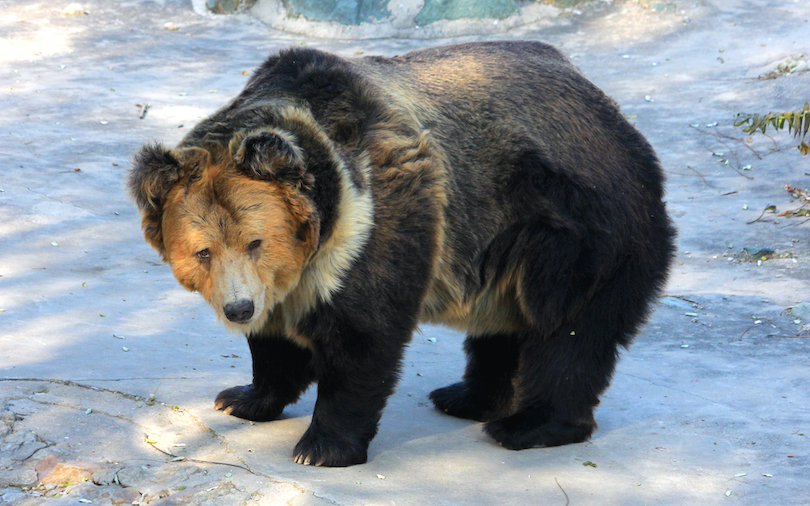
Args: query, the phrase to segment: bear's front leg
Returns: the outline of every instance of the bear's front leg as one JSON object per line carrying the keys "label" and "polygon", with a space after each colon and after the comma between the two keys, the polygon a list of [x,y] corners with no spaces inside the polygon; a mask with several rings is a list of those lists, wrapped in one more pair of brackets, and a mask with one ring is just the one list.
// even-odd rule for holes
{"label": "bear's front leg", "polygon": [[345,328],[333,334],[331,341],[315,349],[313,361],[316,365],[318,377],[318,396],[310,426],[295,447],[294,458],[298,464],[334,467],[344,467],[367,462],[368,445],[375,435],[382,412],[398,378],[399,365],[406,340],[387,335],[384,342],[380,339],[361,332],[348,332]]}
{"label": "bear's front leg", "polygon": [[308,350],[300,347],[284,336],[248,336],[253,366],[253,384],[224,389],[215,399],[215,408],[233,416],[254,421],[268,421],[276,419],[280,416],[285,406],[294,403],[314,380],[314,376],[311,363],[312,353]]}

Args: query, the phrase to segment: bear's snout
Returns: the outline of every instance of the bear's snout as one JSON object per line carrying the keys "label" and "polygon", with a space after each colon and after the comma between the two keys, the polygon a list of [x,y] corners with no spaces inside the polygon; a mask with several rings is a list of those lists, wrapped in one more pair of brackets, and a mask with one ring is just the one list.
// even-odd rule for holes
{"label": "bear's snout", "polygon": [[224,307],[224,313],[228,320],[235,323],[247,323],[252,317],[254,313],[254,304],[252,300],[246,299],[227,304]]}

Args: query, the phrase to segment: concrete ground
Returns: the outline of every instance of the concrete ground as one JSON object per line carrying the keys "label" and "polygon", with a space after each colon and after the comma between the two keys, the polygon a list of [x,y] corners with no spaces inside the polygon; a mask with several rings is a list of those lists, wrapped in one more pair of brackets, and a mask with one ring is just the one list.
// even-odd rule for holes
{"label": "concrete ground", "polygon": [[[292,448],[307,426],[316,395],[312,389],[276,422],[253,424],[215,412],[212,400],[221,389],[250,381],[250,359],[244,338],[226,333],[199,296],[185,292],[142,239],[137,212],[122,188],[130,156],[141,143],[157,138],[172,145],[195,123],[238,93],[251,70],[269,54],[291,44],[304,44],[342,54],[391,54],[452,41],[326,41],[274,32],[246,15],[219,18],[196,14],[187,1],[96,0],[83,5],[87,15],[63,16],[61,3],[27,0],[0,0],[0,435],[0,504],[533,505],[630,505],[737,504],[810,505],[810,336],[806,303],[810,302],[810,224],[806,218],[761,214],[771,204],[781,213],[802,205],[783,186],[810,187],[810,156],[802,157],[789,134],[747,136],[731,125],[737,113],[797,109],[810,99],[810,71],[757,79],[782,63],[810,58],[809,0],[678,0],[676,10],[655,11],[635,2],[597,2],[563,14],[548,28],[513,31],[507,38],[541,39],[559,46],[589,78],[615,98],[657,150],[668,174],[668,206],[679,230],[677,263],[655,314],[623,358],[596,414],[600,427],[589,443],[511,453],[484,437],[480,424],[441,415],[428,404],[427,392],[457,380],[464,369],[460,334],[430,326],[415,335],[405,360],[403,378],[384,415],[367,464],[344,469],[304,468],[291,462]],[[770,247],[776,253],[759,262],[743,254],[744,247]],[[151,104],[143,120],[136,104]]]}

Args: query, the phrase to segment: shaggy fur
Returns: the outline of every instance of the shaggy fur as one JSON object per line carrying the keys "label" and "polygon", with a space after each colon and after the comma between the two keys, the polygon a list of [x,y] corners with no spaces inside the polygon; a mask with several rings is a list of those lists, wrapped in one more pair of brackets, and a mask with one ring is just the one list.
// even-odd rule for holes
{"label": "shaggy fur", "polygon": [[371,57],[349,60],[315,50],[294,48],[271,57],[256,71],[239,97],[201,123],[174,149],[148,144],[136,156],[128,185],[142,213],[145,237],[171,265],[179,283],[204,295],[228,327],[246,334],[253,359],[253,383],[222,390],[214,405],[229,414],[252,420],[273,420],[314,381],[319,389],[311,425],[294,450],[296,462],[341,467],[364,462],[384,407],[398,379],[403,350],[419,321],[442,323],[466,331],[467,370],[461,382],[434,391],[430,396],[437,408],[452,415],[486,422],[485,431],[504,447],[515,449],[583,442],[597,428],[592,413],[613,372],[619,347],[628,345],[649,313],[650,304],[664,283],[673,252],[673,231],[663,203],[663,175],[651,146],[622,116],[618,107],[553,48],[538,42],[489,42],[433,48],[391,58]]}

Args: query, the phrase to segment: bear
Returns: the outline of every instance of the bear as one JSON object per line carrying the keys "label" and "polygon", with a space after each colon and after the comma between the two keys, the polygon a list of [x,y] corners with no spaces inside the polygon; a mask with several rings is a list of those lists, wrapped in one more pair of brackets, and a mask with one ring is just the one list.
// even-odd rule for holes
{"label": "bear", "polygon": [[134,155],[127,185],[141,213],[144,237],[169,265],[181,285],[204,296],[227,328],[246,335],[252,359],[252,383],[223,390],[215,399],[215,409],[252,421],[273,421],[312,384],[317,383],[317,399],[309,426],[294,449],[293,460],[304,465],[347,466],[364,463],[387,401],[400,377],[403,353],[420,321],[443,324],[465,332],[466,369],[460,381],[429,393],[437,411],[484,423],[483,428],[500,446],[515,450],[587,441],[597,426],[593,413],[612,376],[619,354],[639,332],[666,280],[674,252],[675,231],[665,209],[663,172],[653,149],[611,100],[552,46],[536,41],[495,41],[427,48],[392,57],[345,58],[315,49],[295,47],[270,56],[255,71],[237,97],[197,125],[174,148],[148,142]]}

